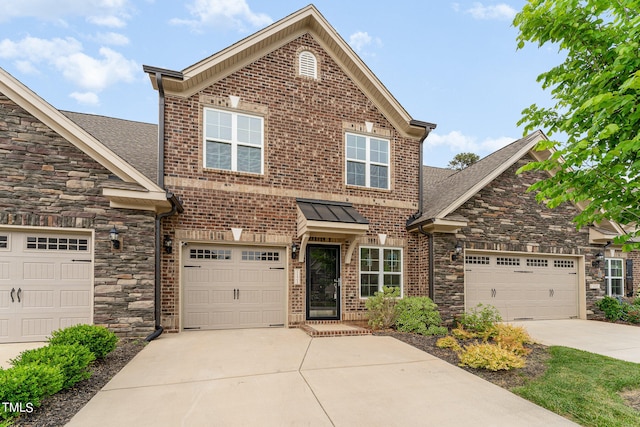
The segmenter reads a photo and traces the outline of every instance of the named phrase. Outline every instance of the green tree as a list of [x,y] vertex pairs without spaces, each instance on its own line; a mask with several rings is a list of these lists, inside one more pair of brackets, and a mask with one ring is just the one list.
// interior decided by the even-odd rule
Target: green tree
[[[553,152],[548,160],[532,163],[520,169],[551,171],[553,176],[532,186],[530,190],[537,191],[538,200],[552,208],[566,202],[580,203],[587,206],[574,220],[579,227],[607,219],[624,225],[640,223],[640,0],[530,0],[516,16],[513,24],[519,29],[518,48],[522,48],[526,42],[555,46],[567,57],[562,63],[537,77],[543,88],[550,89],[555,105],[548,108],[532,105],[524,110],[519,124],[526,124],[526,133],[538,127],[545,129],[551,140],[541,143],[537,149],[549,149]],[[617,243],[625,243],[625,250],[640,246],[629,242],[632,237],[640,236],[639,229],[617,239]],[[564,142],[553,141],[552,135],[557,133],[567,135]]]
[[469,152],[464,152],[455,155],[453,159],[448,163],[448,168],[458,170],[462,170],[471,165],[477,162],[481,158],[477,154]]

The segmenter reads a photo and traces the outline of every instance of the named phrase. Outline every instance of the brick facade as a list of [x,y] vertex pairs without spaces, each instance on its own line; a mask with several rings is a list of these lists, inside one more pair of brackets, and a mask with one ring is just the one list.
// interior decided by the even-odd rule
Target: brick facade
[[[95,230],[94,253],[94,323],[107,326],[122,337],[144,337],[154,329],[154,213],[110,208],[109,201],[102,196],[102,184],[109,179],[110,172],[0,93],[0,228],[4,225],[19,226],[34,230],[40,227],[62,227],[81,230]],[[122,251],[112,251],[108,232],[115,224],[123,241]]]
[[[166,95],[165,181],[168,189],[180,197],[186,210],[183,214],[163,221],[163,234],[170,234],[177,242],[194,241],[222,244],[232,242],[231,227],[243,228],[242,243],[272,245],[289,249],[293,242],[298,243],[296,197],[335,201],[349,201],[370,222],[368,235],[359,243],[378,245],[378,233],[388,234],[386,246],[402,247],[404,251],[404,277],[405,295],[416,295],[424,292],[427,280],[418,271],[418,261],[423,251],[419,236],[406,233],[405,222],[418,208],[419,140],[402,136],[324,50],[311,35],[305,34],[186,98]],[[229,95],[241,98],[236,110],[264,117],[264,175],[203,169],[203,111],[206,106],[232,110]],[[366,133],[365,122],[373,123],[373,134],[390,139],[390,190],[365,189],[345,185],[345,132]],[[162,323],[170,329],[179,330],[180,288],[179,253],[175,253],[163,257]],[[363,319],[365,301],[359,298],[358,253],[356,249],[351,264],[342,263],[342,320]],[[305,321],[305,265],[294,261],[288,267],[288,317],[290,325]],[[296,68],[298,52],[310,50],[318,58],[319,80],[299,76]],[[293,268],[301,268],[301,285],[293,285]],[[343,238],[334,241],[342,246],[344,261],[348,242]]]
[[450,320],[464,311],[464,260],[451,261],[452,250],[459,240],[465,249],[507,251],[531,253],[585,255],[585,268],[587,310],[593,310],[595,301],[604,295],[603,270],[591,266],[596,254],[602,251],[602,246],[590,245],[588,227],[577,231],[571,219],[578,213],[574,205],[566,204],[551,210],[536,202],[534,193],[526,193],[528,186],[545,177],[541,173],[532,171],[517,176],[516,171],[522,166],[533,159],[527,155],[509,168],[492,182],[472,197],[452,214],[463,216],[469,220],[467,225],[456,234],[436,233],[434,237],[435,254],[434,271],[434,300],[439,306],[445,318]]

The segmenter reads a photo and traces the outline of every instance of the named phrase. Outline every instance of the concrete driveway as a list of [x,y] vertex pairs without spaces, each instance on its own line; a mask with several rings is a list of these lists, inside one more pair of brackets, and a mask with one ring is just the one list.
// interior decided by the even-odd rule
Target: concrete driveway
[[618,359],[632,362],[640,363],[640,327],[596,321],[570,319],[568,320],[544,320],[513,322],[508,323],[524,327],[535,340],[545,345],[557,345],[569,347],[607,356]]
[[390,337],[370,336],[311,338],[299,329],[272,329],[187,332],[162,336],[148,345],[72,419],[68,426],[216,426],[436,426],[567,426],[575,424],[456,367]]

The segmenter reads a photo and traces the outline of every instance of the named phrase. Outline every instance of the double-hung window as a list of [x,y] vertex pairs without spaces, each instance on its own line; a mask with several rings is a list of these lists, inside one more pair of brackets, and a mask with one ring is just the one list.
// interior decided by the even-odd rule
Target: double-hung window
[[624,292],[623,259],[607,258],[605,261],[605,271],[606,293],[609,296],[623,296]]
[[375,292],[382,291],[382,286],[395,287],[399,289],[402,296],[403,271],[402,254],[402,250],[398,248],[360,247],[360,297],[363,298],[374,296]]
[[389,140],[369,136],[347,133],[346,136],[346,170],[347,184],[351,185],[375,188],[389,189],[389,149],[390,145]]
[[263,118],[234,112],[204,108],[204,167],[208,168],[262,174],[264,153],[263,144]]

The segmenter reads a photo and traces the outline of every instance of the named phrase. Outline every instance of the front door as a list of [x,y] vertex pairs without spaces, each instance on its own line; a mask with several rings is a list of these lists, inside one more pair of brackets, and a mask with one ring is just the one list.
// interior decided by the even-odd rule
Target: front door
[[330,245],[308,245],[306,257],[307,279],[307,291],[306,312],[308,320],[336,320],[340,319],[340,246]]

